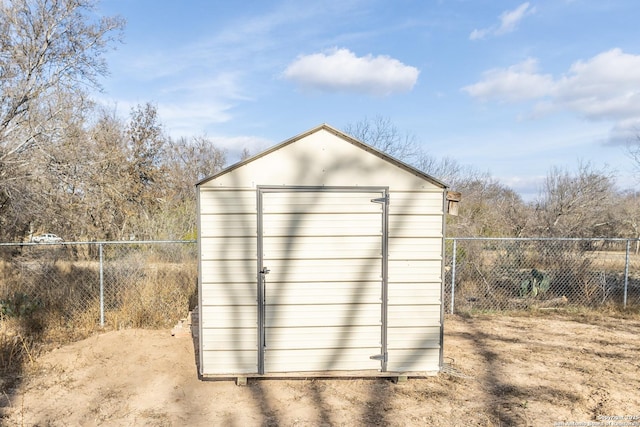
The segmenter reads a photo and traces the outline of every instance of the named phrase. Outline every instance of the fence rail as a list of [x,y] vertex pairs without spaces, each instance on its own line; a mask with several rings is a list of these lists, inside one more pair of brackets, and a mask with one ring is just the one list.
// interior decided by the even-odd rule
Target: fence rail
[[[170,327],[197,303],[197,247],[194,241],[137,241],[133,242],[73,242],[44,244],[22,243],[0,243],[0,318],[30,315],[46,316],[47,323],[56,322],[68,330],[98,326],[121,327]],[[446,238],[445,243],[445,310],[452,313],[476,310],[514,310],[568,306],[598,308],[609,306],[624,307],[640,307],[640,242],[636,239],[580,239]]]
[[607,306],[627,307],[640,305],[640,260],[638,239],[500,238],[447,238],[445,249],[445,302],[450,313],[473,310],[514,310],[530,308],[548,308],[568,306],[597,308]]

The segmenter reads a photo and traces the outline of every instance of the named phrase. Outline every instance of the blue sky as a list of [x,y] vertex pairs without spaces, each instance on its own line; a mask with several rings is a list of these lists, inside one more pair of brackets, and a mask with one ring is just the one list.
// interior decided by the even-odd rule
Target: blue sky
[[538,193],[542,180],[552,166],[576,171],[579,161],[614,171],[621,189],[637,186],[633,164],[623,147],[640,133],[640,4],[635,0],[543,0],[539,1],[427,0],[245,1],[241,2],[217,1],[102,0],[99,12],[110,15],[119,14],[127,20],[123,44],[106,55],[111,74],[102,81],[105,90],[99,98],[126,116],[133,105],[152,101],[158,108],[160,118],[171,137],[205,135],[229,150],[231,159],[244,147],[255,153],[325,122],[339,129],[367,118],[383,117],[414,137],[434,157],[448,157],[486,172],[530,199]]

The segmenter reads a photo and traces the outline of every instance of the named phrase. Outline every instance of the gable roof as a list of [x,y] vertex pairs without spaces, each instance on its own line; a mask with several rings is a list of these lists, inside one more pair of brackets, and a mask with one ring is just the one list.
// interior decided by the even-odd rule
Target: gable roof
[[384,160],[400,168],[441,188],[448,188],[448,185],[428,174],[365,143],[336,129],[326,123],[318,126],[291,138],[264,151],[240,162],[234,164],[215,174],[205,178],[195,184],[198,186],[228,173],[280,149],[296,142],[310,135],[323,130],[331,133],[351,144]]

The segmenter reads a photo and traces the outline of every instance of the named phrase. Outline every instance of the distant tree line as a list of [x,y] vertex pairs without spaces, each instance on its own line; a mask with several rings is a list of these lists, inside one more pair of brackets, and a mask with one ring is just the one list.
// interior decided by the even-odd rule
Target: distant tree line
[[[98,79],[108,72],[102,54],[119,41],[125,22],[116,16],[96,19],[93,0],[14,0],[0,3],[0,241],[26,241],[34,234],[49,232],[60,234],[67,240],[190,239],[196,236],[195,182],[219,171],[227,164],[227,153],[205,136],[177,139],[166,136],[155,105],[148,103],[135,106],[124,119],[114,111],[97,105],[88,95],[88,88],[98,88]],[[617,191],[612,173],[583,164],[574,172],[553,168],[549,171],[537,201],[526,202],[515,192],[485,173],[449,158],[437,159],[427,154],[413,136],[398,130],[390,120],[379,117],[345,126],[345,132],[444,181],[463,194],[458,217],[448,217],[448,234],[452,236],[491,236],[640,237],[640,193]],[[630,150],[631,156],[640,165],[640,150]]]
[[[447,158],[438,159],[431,156],[417,143],[416,138],[398,129],[389,119],[377,117],[346,126],[346,132],[394,156],[443,181],[462,194],[458,216],[448,216],[447,235],[453,237],[582,237],[586,238],[607,237],[640,238],[640,192],[617,190],[614,173],[604,168],[598,169],[587,163],[579,163],[575,172],[551,166],[534,201],[526,202],[512,189],[476,168],[459,164],[455,159]],[[640,165],[640,141],[634,141],[628,147],[629,155],[636,165]]]
[[124,21],[117,17],[94,18],[95,3],[90,0],[15,0],[0,3],[0,241],[26,240],[34,233],[50,232],[59,233],[67,240],[173,239],[194,238],[195,206],[194,182],[220,170],[226,162],[226,151],[217,148],[205,137],[172,139],[165,134],[154,106],[149,103],[134,107],[125,120],[114,112],[96,105],[87,95],[88,88],[98,88],[98,78],[108,73],[102,54],[118,40],[124,27]]

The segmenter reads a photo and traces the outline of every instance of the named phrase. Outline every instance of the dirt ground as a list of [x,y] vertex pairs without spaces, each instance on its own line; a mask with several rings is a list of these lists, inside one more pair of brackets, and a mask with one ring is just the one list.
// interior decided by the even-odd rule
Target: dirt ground
[[445,372],[436,377],[411,380],[397,384],[383,379],[250,380],[247,386],[236,386],[233,381],[200,381],[197,376],[193,342],[189,337],[172,337],[169,330],[124,330],[105,333],[54,350],[38,358],[3,411],[0,424],[11,426],[88,426],[92,425],[209,426],[323,426],[384,425],[483,426],[640,425],[640,320],[590,315],[549,313],[535,316],[488,315],[469,317],[447,316],[445,324]]

